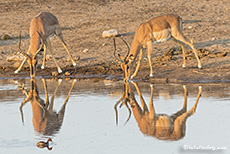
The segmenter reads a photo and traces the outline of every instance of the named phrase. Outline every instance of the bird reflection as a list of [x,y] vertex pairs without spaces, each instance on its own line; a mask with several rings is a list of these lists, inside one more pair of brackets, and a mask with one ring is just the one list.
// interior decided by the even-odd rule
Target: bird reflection
[[131,82],[134,86],[139,96],[141,104],[141,107],[138,103],[133,90],[131,89],[130,84],[131,83],[125,82],[124,85],[124,91],[120,100],[116,103],[114,107],[116,114],[116,123],[118,120],[118,114],[117,107],[120,103],[120,106],[125,105],[128,109],[130,114],[127,120],[128,121],[131,115],[132,112],[134,116],[140,130],[143,134],[150,136],[156,137],[157,139],[164,140],[178,140],[184,137],[185,136],[186,122],[187,118],[194,114],[196,110],[198,103],[200,97],[202,92],[202,88],[200,85],[197,96],[195,103],[192,108],[188,111],[187,110],[187,89],[185,85],[183,86],[184,92],[184,103],[182,109],[177,112],[176,113],[169,116],[170,115],[162,114],[157,114],[154,107],[153,100],[153,85],[150,85],[151,94],[149,104],[149,109],[144,99],[137,83],[135,82]]
[[[21,104],[20,109],[21,113],[22,121],[24,124],[23,111],[23,107],[29,100],[32,107],[32,112],[33,116],[32,120],[34,128],[35,131],[40,134],[47,136],[51,136],[59,131],[62,125],[64,117],[66,105],[68,101],[71,91],[76,81],[77,80],[73,80],[71,87],[65,100],[59,112],[57,113],[53,110],[54,102],[54,98],[59,87],[62,81],[63,80],[58,80],[58,82],[55,90],[54,91],[50,100],[49,99],[47,88],[46,80],[42,79],[43,84],[45,92],[45,96],[46,96],[45,100],[42,99],[39,94],[39,90],[36,83],[35,79],[30,79],[30,88],[28,94],[27,92],[24,88],[24,83],[23,85],[22,83],[20,88],[22,92],[26,97],[25,98]],[[51,140],[46,141],[48,142],[41,141],[37,143],[37,146],[41,148],[42,147],[46,147],[50,150],[53,149],[48,146],[49,141],[53,141]]]

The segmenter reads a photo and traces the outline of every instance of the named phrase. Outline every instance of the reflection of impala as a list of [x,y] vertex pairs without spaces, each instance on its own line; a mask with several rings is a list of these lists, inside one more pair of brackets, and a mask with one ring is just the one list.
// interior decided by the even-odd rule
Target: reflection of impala
[[31,79],[30,82],[30,91],[28,94],[24,88],[22,84],[22,91],[26,96],[26,97],[23,101],[20,107],[21,114],[22,116],[22,121],[23,119],[23,114],[22,109],[25,104],[29,101],[30,101],[32,108],[33,116],[32,120],[35,131],[41,134],[46,135],[52,135],[59,130],[62,124],[64,117],[65,110],[66,104],[68,100],[72,89],[76,81],[77,80],[73,80],[72,85],[66,98],[62,107],[58,113],[56,113],[53,109],[54,98],[61,82],[58,82],[58,84],[51,98],[51,101],[49,101],[48,95],[46,82],[45,79],[42,79],[45,91],[46,98],[44,102],[44,100],[40,98],[38,88],[36,84],[35,79]]
[[[153,136],[161,140],[178,140],[184,137],[185,136],[185,132],[186,122],[187,118],[194,114],[200,97],[201,96],[202,88],[200,85],[199,90],[194,106],[188,111],[187,110],[187,90],[186,86],[183,86],[184,90],[184,104],[182,109],[174,114],[170,116],[169,116],[165,114],[156,114],[155,109],[153,103],[153,86],[151,86],[151,95],[149,105],[149,110],[142,95],[137,83],[133,82],[132,82],[134,85],[140,98],[141,103],[142,105],[142,109],[139,105],[136,99],[133,91],[131,90],[129,85],[126,86],[125,93],[129,92],[129,93],[122,96],[129,96],[124,103],[128,102],[131,106],[132,111],[140,129],[142,133],[151,136]],[[115,106],[115,107],[119,104],[119,100]],[[124,83],[127,84],[129,83]]]

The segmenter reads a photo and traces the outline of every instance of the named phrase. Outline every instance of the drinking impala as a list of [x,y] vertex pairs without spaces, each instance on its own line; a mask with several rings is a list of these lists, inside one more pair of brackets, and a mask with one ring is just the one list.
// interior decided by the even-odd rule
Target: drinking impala
[[[168,15],[164,15],[156,17],[144,23],[141,23],[137,29],[130,49],[125,58],[122,58],[119,54],[119,60],[118,58],[116,59],[122,63],[122,69],[128,69],[129,73],[130,79],[132,79],[137,75],[142,57],[142,52],[143,48],[147,46],[148,54],[147,54],[150,70],[150,77],[154,76],[153,75],[153,71],[151,59],[151,53],[153,49],[153,45],[157,43],[164,42],[170,39],[171,39],[180,44],[182,48],[183,57],[183,61],[182,68],[186,67],[185,55],[185,51],[183,43],[189,45],[192,49],[194,53],[198,63],[198,68],[202,68],[202,66],[200,60],[198,56],[192,40],[188,39],[183,33],[183,28],[182,21],[181,17],[175,14],[166,14]],[[130,73],[133,67],[135,61],[138,54],[140,54],[139,57],[135,71],[132,75]],[[114,42],[114,47],[115,45],[115,40]]]
[[[55,58],[51,47],[51,43],[49,37],[56,35],[62,43],[68,54],[73,65],[73,66],[77,66],[75,62],[72,58],[64,40],[60,25],[59,24],[58,19],[52,14],[48,12],[42,12],[37,15],[37,16],[33,18],[30,24],[30,45],[27,54],[23,54],[25,57],[18,69],[14,73],[18,73],[21,69],[27,58],[32,60],[28,61],[29,63],[32,62],[33,67],[36,68],[37,62],[37,55],[38,53],[41,49],[40,44],[41,40],[43,40],[44,48],[44,53],[43,62],[41,68],[44,69],[45,65],[46,58],[46,54],[47,48],[51,53],[52,57],[55,63],[59,73],[62,73],[62,71],[60,67],[59,67]],[[21,48],[20,51],[22,53]],[[27,57],[30,56],[31,58]]]

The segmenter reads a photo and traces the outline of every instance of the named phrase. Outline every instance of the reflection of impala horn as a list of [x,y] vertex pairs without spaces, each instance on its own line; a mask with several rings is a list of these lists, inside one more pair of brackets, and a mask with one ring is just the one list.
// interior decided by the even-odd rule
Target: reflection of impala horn
[[124,91],[121,98],[118,100],[114,106],[114,108],[116,116],[116,125],[118,125],[118,112],[117,107],[120,103],[120,107],[119,105],[120,109],[125,103],[125,105],[127,108],[129,112],[129,115],[124,125],[128,122],[131,116],[131,110],[128,105],[128,101],[130,104],[130,100],[129,96],[130,98],[130,92],[129,94],[130,90],[129,84],[128,82],[124,82]]

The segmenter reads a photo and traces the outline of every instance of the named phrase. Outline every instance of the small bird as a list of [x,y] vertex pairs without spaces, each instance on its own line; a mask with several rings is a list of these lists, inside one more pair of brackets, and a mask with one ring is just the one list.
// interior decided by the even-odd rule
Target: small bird
[[48,150],[52,150],[52,147],[49,147],[49,142],[52,142],[52,139],[50,138],[46,141],[48,142],[41,141],[37,143],[37,147],[42,148],[47,147]]

